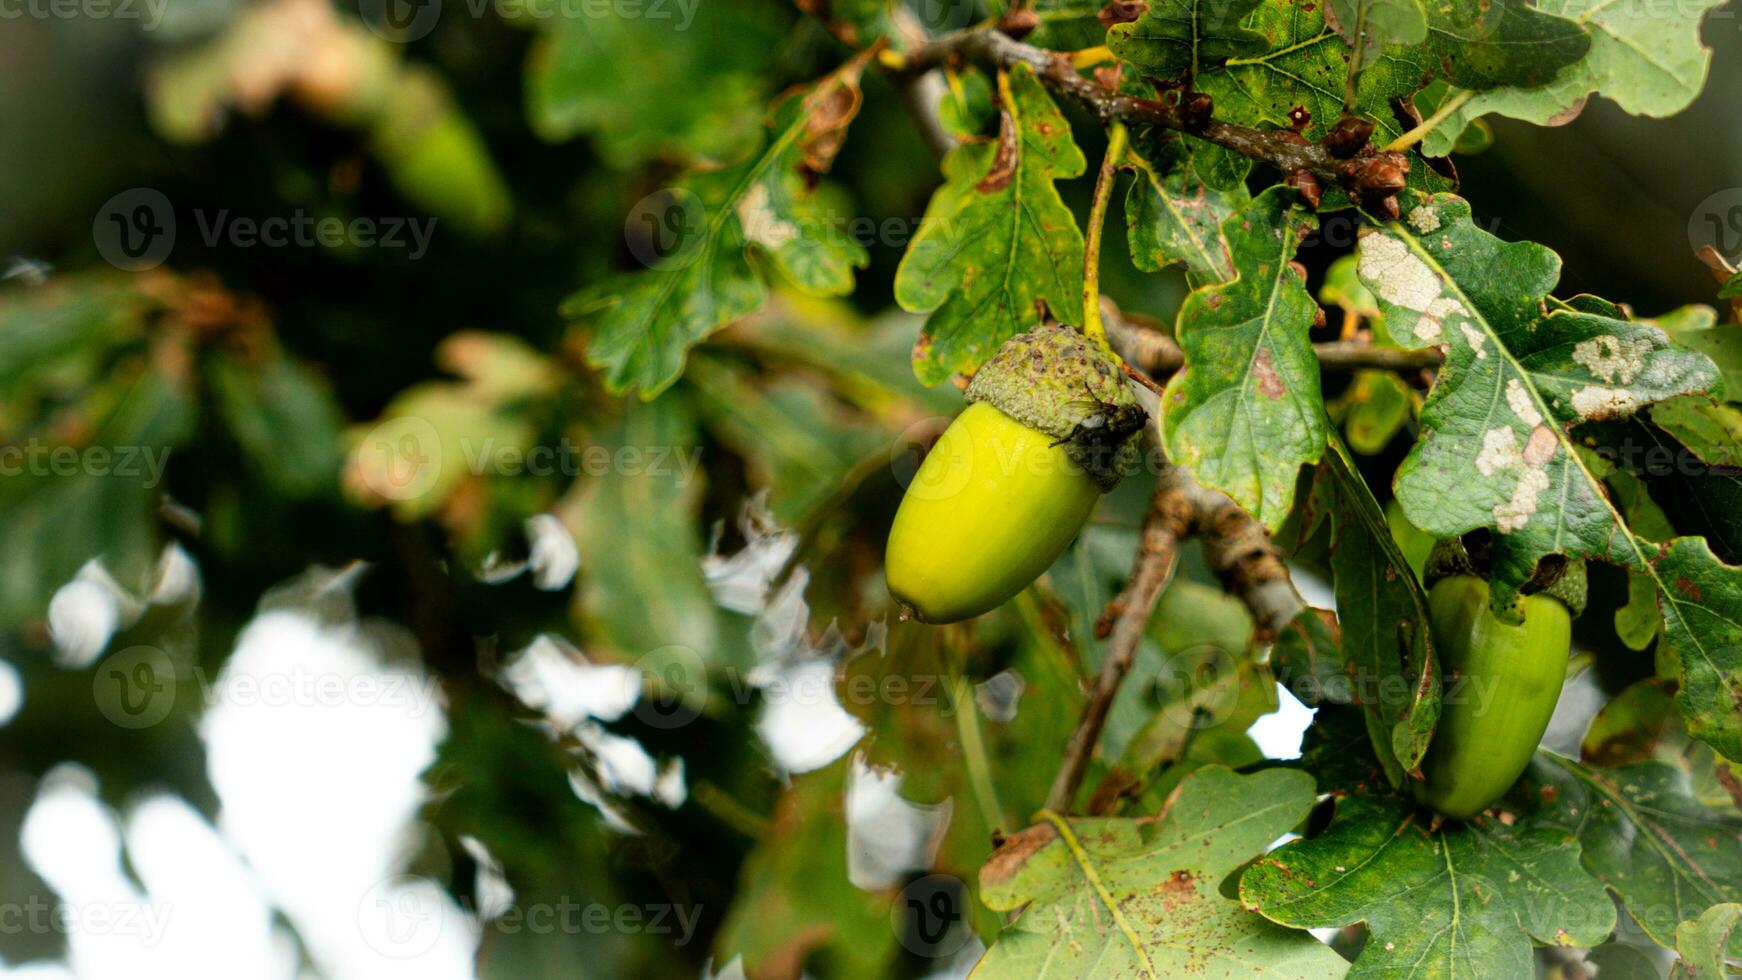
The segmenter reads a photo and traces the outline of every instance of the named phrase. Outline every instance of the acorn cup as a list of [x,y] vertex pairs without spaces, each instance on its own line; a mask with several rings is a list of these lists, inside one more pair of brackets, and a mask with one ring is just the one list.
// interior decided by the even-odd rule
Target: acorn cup
[[1442,671],[1443,709],[1421,769],[1424,779],[1410,782],[1415,799],[1447,817],[1468,820],[1502,798],[1526,769],[1548,726],[1564,684],[1570,650],[1571,620],[1583,609],[1586,591],[1585,565],[1581,560],[1569,560],[1563,574],[1540,592],[1521,597],[1521,623],[1503,622],[1491,609],[1489,583],[1476,574],[1455,541],[1441,543],[1428,561],[1429,611],[1434,643]]
[[1019,593],[1054,562],[1087,521],[1101,496],[1138,465],[1138,433],[1148,421],[1111,351],[1066,326],[1042,326],[1012,338],[976,373],[965,394],[970,405],[954,420],[921,464],[898,509],[886,547],[886,582],[904,617],[937,624],[958,622],[988,612]]

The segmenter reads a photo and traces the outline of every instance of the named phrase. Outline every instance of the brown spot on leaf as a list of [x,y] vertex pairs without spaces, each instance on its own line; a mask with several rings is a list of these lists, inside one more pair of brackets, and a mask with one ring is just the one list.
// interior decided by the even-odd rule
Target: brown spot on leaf
[[1057,830],[1050,822],[1031,826],[1006,838],[981,869],[980,881],[983,888],[997,887],[1006,883],[1023,868],[1031,857],[1057,837]]
[[1678,576],[1675,582],[1675,587],[1677,591],[1695,603],[1703,602],[1703,592],[1693,581],[1684,576]]
[[1588,96],[1582,96],[1570,105],[1550,116],[1544,125],[1552,127],[1563,126],[1573,121],[1583,112],[1588,100]]
[[1286,388],[1276,371],[1268,348],[1260,348],[1254,358],[1253,371],[1259,392],[1267,397],[1274,399],[1282,397],[1286,392]]
[[1109,28],[1116,24],[1135,22],[1149,7],[1143,0],[1112,0],[1097,13],[1097,18],[1103,26]]
[[1196,891],[1194,874],[1185,870],[1178,870],[1166,878],[1157,889],[1166,901],[1170,904],[1182,900],[1187,900],[1195,898]]
[[1018,148],[1019,136],[1016,122],[1008,108],[1000,108],[1001,121],[996,152],[989,171],[976,186],[976,190],[985,193],[996,193],[1007,187],[1013,178],[1018,158]]
[[804,99],[806,119],[799,141],[803,156],[802,170],[809,178],[827,172],[845,140],[848,126],[859,112],[862,99],[859,82],[866,66],[881,44],[866,49],[851,59],[835,72],[818,83]]

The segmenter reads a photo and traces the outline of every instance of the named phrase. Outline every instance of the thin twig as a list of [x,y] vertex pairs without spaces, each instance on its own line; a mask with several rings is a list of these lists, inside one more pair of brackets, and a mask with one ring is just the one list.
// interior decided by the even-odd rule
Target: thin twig
[[1395,186],[1362,183],[1381,176],[1377,163],[1399,172],[1408,168],[1408,159],[1399,154],[1379,154],[1340,160],[1319,144],[1302,142],[1292,131],[1259,129],[1196,116],[1183,110],[1179,104],[1123,95],[1080,75],[1068,55],[1024,44],[992,29],[978,28],[937,37],[905,56],[905,71],[919,74],[960,59],[989,68],[1008,68],[1021,63],[1031,66],[1042,83],[1056,93],[1068,97],[1105,122],[1119,120],[1131,125],[1155,126],[1187,133],[1258,161],[1268,163],[1286,175],[1301,171],[1313,175],[1325,186],[1342,186],[1363,195],[1395,193]]
[[1189,530],[1192,510],[1182,490],[1183,472],[1169,466],[1163,470],[1144,519],[1139,547],[1129,582],[1108,610],[1114,613],[1099,676],[1067,745],[1063,761],[1047,798],[1046,808],[1061,812],[1069,811],[1092,757],[1114,697],[1129,670],[1146,625],[1177,562],[1178,546]]
[[1086,337],[1101,342],[1106,340],[1101,311],[1099,281],[1099,265],[1101,254],[1101,241],[1106,212],[1116,178],[1119,161],[1126,149],[1127,129],[1122,123],[1115,121],[1109,125],[1108,142],[1095,187],[1086,230],[1083,275],[1083,332]]

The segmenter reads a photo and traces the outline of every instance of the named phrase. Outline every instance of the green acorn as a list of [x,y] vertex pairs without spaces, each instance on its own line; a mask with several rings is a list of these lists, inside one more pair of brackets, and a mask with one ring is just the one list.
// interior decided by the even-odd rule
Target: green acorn
[[1571,620],[1584,607],[1585,570],[1583,561],[1569,560],[1564,573],[1543,591],[1521,597],[1521,623],[1505,623],[1491,610],[1489,583],[1475,574],[1461,548],[1443,541],[1428,562],[1429,610],[1435,648],[1442,668],[1443,708],[1421,771],[1425,779],[1410,783],[1417,799],[1447,817],[1466,819],[1477,815],[1505,794],[1527,767],[1550,722],[1563,686],[1569,657]]
[[904,613],[931,623],[957,622],[987,612],[1016,595],[1050,566],[1088,520],[1101,493],[1113,488],[1138,462],[1137,434],[1148,421],[1111,351],[1066,326],[1042,326],[1012,338],[977,372],[966,393],[970,406],[951,424],[923,462],[903,498],[888,539],[885,580]]

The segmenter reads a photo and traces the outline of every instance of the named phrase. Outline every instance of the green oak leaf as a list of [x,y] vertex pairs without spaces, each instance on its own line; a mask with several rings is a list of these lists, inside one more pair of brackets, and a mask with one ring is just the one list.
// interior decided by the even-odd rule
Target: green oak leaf
[[[1638,480],[1665,519],[1647,528],[1635,527],[1635,532],[1653,541],[1669,540],[1676,532],[1703,537],[1720,558],[1731,563],[1742,561],[1742,470],[1720,460],[1734,448],[1694,440],[1689,444],[1661,425],[1637,415],[1626,421],[1584,427],[1580,434],[1595,445],[1595,452]],[[1633,516],[1623,509],[1630,522]]]
[[1229,245],[1221,230],[1224,222],[1249,202],[1250,196],[1243,185],[1229,191],[1211,187],[1197,171],[1197,157],[1182,139],[1169,139],[1152,148],[1134,148],[1126,154],[1126,161],[1137,168],[1138,176],[1129,189],[1125,207],[1129,247],[1135,266],[1145,271],[1157,271],[1176,263],[1183,266],[1189,283],[1195,287],[1227,281],[1235,277]]
[[1335,535],[1331,560],[1347,665],[1379,762],[1394,786],[1401,785],[1407,774],[1417,769],[1428,748],[1441,708],[1440,671],[1428,628],[1427,597],[1390,530],[1388,521],[1342,442],[1331,435],[1323,471],[1328,481]]
[[1658,118],[1672,115],[1687,107],[1704,87],[1712,51],[1700,42],[1699,27],[1704,14],[1724,0],[1697,0],[1669,7],[1604,0],[1538,0],[1536,13],[1566,18],[1590,32],[1590,48],[1583,57],[1561,69],[1549,82],[1532,87],[1507,84],[1472,94],[1454,87],[1446,92],[1441,105],[1453,98],[1468,99],[1428,135],[1421,148],[1430,156],[1446,155],[1471,121],[1491,113],[1545,125],[1561,125],[1577,116],[1590,96],[1597,92],[1615,101],[1627,113]]
[[1301,978],[1342,977],[1348,966],[1338,955],[1306,933],[1284,929],[1242,909],[1218,891],[1221,880],[1303,819],[1313,804],[1313,782],[1304,772],[1275,769],[1242,777],[1221,766],[1205,766],[1183,780],[1160,815],[1150,819],[1090,818],[1066,820],[1055,815],[1005,840],[980,872],[981,900],[997,911],[1023,910],[1021,916],[1003,930],[974,971],[975,978],[1125,977],[1246,976],[1256,973]]
[[1708,396],[1691,395],[1667,400],[1652,406],[1649,412],[1651,423],[1662,429],[1688,448],[1701,462],[1732,471],[1742,469],[1742,412],[1730,403],[1718,403]]
[[[565,526],[575,530],[583,556],[600,556],[581,578],[578,614],[587,624],[588,634],[627,660],[658,651],[682,651],[669,659],[677,670],[687,670],[723,650],[717,607],[700,570],[704,546],[697,533],[697,513],[704,488],[683,462],[701,452],[694,413],[685,397],[676,393],[649,403],[626,399],[619,423],[600,440],[616,454],[624,449],[648,451],[654,447],[670,451],[664,465],[648,465],[576,482],[572,491],[553,510]],[[681,677],[684,691],[706,690],[706,678]],[[665,677],[658,664],[641,663],[651,676]]]
[[1407,346],[1439,345],[1447,357],[1422,410],[1420,440],[1401,465],[1395,483],[1398,500],[1411,522],[1442,539],[1485,527],[1494,530],[1492,588],[1495,612],[1514,618],[1518,592],[1543,556],[1558,553],[1601,560],[1652,576],[1665,624],[1665,641],[1682,659],[1680,703],[1693,732],[1731,758],[1742,757],[1742,572],[1719,561],[1702,538],[1679,538],[1659,546],[1632,531],[1567,432],[1574,424],[1631,417],[1639,408],[1673,396],[1704,391],[1718,383],[1717,369],[1703,355],[1674,346],[1656,327],[1626,320],[1621,309],[1585,296],[1544,313],[1559,272],[1559,258],[1539,244],[1506,243],[1474,226],[1467,203],[1451,195],[1411,199],[1407,219],[1364,234],[1358,249],[1360,278],[1374,291],[1393,339]]
[[1583,58],[1593,45],[1585,27],[1571,19],[1544,11],[1519,0],[1478,3],[1467,0],[1427,0],[1430,50],[1437,56],[1438,73],[1456,87],[1477,91],[1505,85],[1523,89],[1543,85],[1551,81],[1559,70]]
[[[1630,470],[1618,466],[1606,473],[1593,464],[1593,471],[1604,478],[1617,501],[1622,514],[1633,533],[1646,540],[1656,542],[1666,541],[1675,536],[1675,530],[1661,508],[1652,497],[1646,484]],[[1632,571],[1628,572],[1629,602],[1614,612],[1614,623],[1618,637],[1631,649],[1644,651],[1661,632],[1663,619],[1658,615],[1656,590],[1650,576]]]
[[616,276],[582,290],[564,303],[563,315],[582,321],[592,332],[585,352],[589,363],[604,370],[607,386],[616,393],[638,388],[643,398],[652,398],[678,378],[689,349],[726,323],[760,309],[768,296],[763,274],[750,260],[753,252],[802,290],[817,295],[843,295],[853,288],[853,270],[869,262],[865,250],[810,187],[808,164],[815,144],[846,125],[858,107],[858,79],[865,62],[856,59],[800,96],[786,98],[775,106],[767,144],[749,159],[729,168],[693,172],[645,214],[662,251],[648,255],[648,270]]
[[946,183],[935,193],[896,273],[894,298],[906,310],[931,314],[914,355],[915,373],[929,385],[978,368],[1008,338],[1039,321],[1041,302],[1062,322],[1081,323],[1084,242],[1074,216],[1059,195],[1054,181],[1081,175],[1087,164],[1072,138],[1069,125],[1029,66],[1017,65],[1000,85],[1000,130],[996,141],[971,144],[952,150],[942,162]]
[[1718,367],[1723,377],[1726,396],[1742,400],[1742,323],[1719,323],[1717,313],[1712,307],[1701,304],[1684,306],[1645,321],[1661,329],[1678,343],[1707,355]]
[[[1221,68],[1201,73],[1197,87],[1213,97],[1217,119],[1263,128],[1294,126],[1290,113],[1298,106],[1312,116],[1302,131],[1304,138],[1317,141],[1343,114],[1350,53],[1344,39],[1327,24],[1320,5],[1266,0],[1247,21],[1247,26],[1267,38],[1267,48],[1259,54],[1230,58]],[[1360,73],[1353,108],[1357,115],[1375,124],[1373,143],[1383,145],[1402,132],[1391,109],[1391,100],[1414,92],[1428,68],[1418,49],[1388,50]],[[1419,177],[1424,167],[1412,168],[1412,177]]]
[[1377,455],[1404,428],[1410,417],[1413,400],[1411,388],[1393,372],[1364,370],[1356,372],[1348,388],[1329,407],[1333,420],[1341,424],[1350,447],[1362,455]]
[[1606,980],[1663,980],[1662,972],[1653,955],[1646,947],[1620,942],[1609,942],[1590,950],[1585,959],[1587,963],[1597,968],[1598,974]]
[[1350,971],[1350,977],[1432,976],[1446,978],[1524,977],[1533,975],[1532,943],[1589,946],[1603,941],[1615,927],[1615,911],[1602,886],[1580,866],[1580,848],[1568,832],[1481,819],[1429,828],[1426,815],[1409,801],[1391,797],[1351,796],[1338,799],[1330,827],[1318,837],[1293,842],[1265,856],[1244,874],[1239,885],[1242,903],[1275,922],[1298,927],[1335,927],[1365,921],[1371,937]]
[[759,75],[781,40],[780,21],[744,4],[702,4],[691,9],[697,21],[689,30],[672,30],[677,20],[648,17],[585,15],[577,6],[562,16],[538,18],[540,30],[526,62],[527,114],[533,129],[545,140],[558,141],[585,134],[614,168],[631,169],[649,159],[663,156],[681,161],[734,159],[754,149],[759,111],[772,86]]
[[[1024,39],[1027,43],[1052,51],[1077,51],[1105,43],[1107,28],[1097,16],[1105,5],[1104,0],[1033,0],[1025,6],[1039,17],[1039,26]],[[961,10],[963,20],[968,19],[974,9],[969,3],[956,4],[939,2],[936,7],[953,11]],[[992,8],[996,11],[1006,8],[993,3]]]
[[1701,805],[1710,808],[1742,808],[1742,765],[1719,758],[1710,746],[1691,741],[1673,703],[1674,694],[1661,679],[1648,678],[1625,688],[1606,703],[1592,720],[1581,744],[1580,757],[1586,764],[1610,768],[1656,759],[1685,769],[1691,778],[1691,793]]
[[1271,188],[1224,222],[1222,229],[1237,275],[1232,281],[1199,289],[1188,296],[1180,311],[1176,335],[1185,354],[1185,368],[1171,379],[1163,398],[1165,438],[1170,459],[1188,468],[1199,483],[1221,490],[1274,531],[1291,510],[1298,468],[1321,458],[1328,427],[1320,392],[1318,364],[1308,334],[1318,309],[1300,276],[1290,265],[1301,237],[1316,227],[1316,219],[1295,206],[1295,191],[1281,185]]
[[1619,897],[1646,933],[1659,945],[1674,946],[1677,926],[1718,903],[1742,901],[1742,819],[1707,809],[1694,800],[1688,774],[1680,768],[1652,760],[1608,769],[1595,769],[1550,753],[1539,752],[1518,790],[1522,797],[1540,801],[1541,807],[1531,818],[1532,825],[1557,827],[1579,838],[1584,867]]
[[126,586],[147,581],[164,541],[156,515],[164,497],[163,472],[174,450],[194,435],[199,419],[191,385],[137,364],[115,365],[101,381],[77,391],[76,409],[83,428],[74,438],[59,437],[49,428],[7,432],[11,446],[50,446],[57,461],[69,451],[103,453],[107,463],[98,467],[96,455],[69,475],[60,462],[19,465],[20,455],[8,461],[16,472],[0,482],[0,509],[8,516],[0,526],[0,546],[11,559],[0,573],[0,625],[10,630],[30,617],[41,617],[54,590],[71,579],[86,561],[100,556],[104,570]]
[[1419,45],[1428,39],[1427,14],[1421,0],[1328,0],[1326,20],[1356,52],[1354,67],[1359,70],[1371,65],[1389,47]]
[[1240,26],[1240,22],[1265,0],[1155,0],[1135,22],[1116,24],[1107,30],[1106,44],[1117,57],[1142,69],[1146,75],[1168,78],[1189,72],[1194,78],[1203,66],[1225,62],[1228,58],[1258,54],[1268,49],[1266,36]]
[[206,376],[216,410],[253,471],[277,492],[291,498],[307,498],[329,491],[335,486],[342,459],[343,413],[325,379],[274,343],[244,358],[226,354],[214,357],[207,363]]
[[1680,957],[1674,976],[1688,980],[1725,980],[1736,975],[1738,968],[1738,953],[1734,952],[1742,941],[1742,904],[1732,902],[1713,906],[1695,920],[1681,923],[1676,930],[1676,949]]

